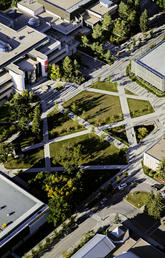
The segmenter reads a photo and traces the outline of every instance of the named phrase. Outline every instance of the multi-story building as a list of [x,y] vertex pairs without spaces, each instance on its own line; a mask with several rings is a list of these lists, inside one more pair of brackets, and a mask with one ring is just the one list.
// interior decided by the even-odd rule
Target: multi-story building
[[139,77],[151,84],[157,88],[162,91],[165,91],[165,68],[164,70],[165,64],[165,60],[164,56],[165,50],[165,41],[163,41],[148,52],[143,55],[139,58],[135,60],[132,61],[131,65],[131,69],[134,74]]
[[48,206],[30,194],[14,183],[6,177],[0,173],[0,215],[1,213],[0,220],[0,257],[9,257],[10,254],[14,252],[14,250],[20,246],[44,224],[47,220]]

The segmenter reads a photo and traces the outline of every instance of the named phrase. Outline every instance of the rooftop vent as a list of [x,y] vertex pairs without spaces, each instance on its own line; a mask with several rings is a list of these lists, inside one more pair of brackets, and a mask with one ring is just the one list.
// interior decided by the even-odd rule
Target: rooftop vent
[[40,24],[40,20],[36,18],[30,18],[28,22],[28,26],[29,25],[33,27],[38,27]]
[[11,45],[0,40],[0,52],[8,52],[12,50],[12,47],[10,46]]

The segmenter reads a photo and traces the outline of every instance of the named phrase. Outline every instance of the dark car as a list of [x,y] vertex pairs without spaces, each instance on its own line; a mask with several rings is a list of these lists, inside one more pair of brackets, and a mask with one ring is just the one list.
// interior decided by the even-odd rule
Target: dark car
[[155,184],[151,186],[152,189],[156,190],[160,190],[165,186],[161,184]]

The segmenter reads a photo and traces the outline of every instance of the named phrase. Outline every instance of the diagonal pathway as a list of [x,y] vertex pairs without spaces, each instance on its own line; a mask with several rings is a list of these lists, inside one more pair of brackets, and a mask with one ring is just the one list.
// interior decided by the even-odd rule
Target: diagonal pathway
[[131,119],[130,111],[128,105],[127,99],[125,93],[124,88],[120,86],[118,86],[118,90],[120,94],[119,94],[121,106],[122,111],[124,119],[126,122],[125,124],[126,132],[129,144],[131,145],[129,146],[133,146],[137,145],[137,144],[134,128],[132,124]]

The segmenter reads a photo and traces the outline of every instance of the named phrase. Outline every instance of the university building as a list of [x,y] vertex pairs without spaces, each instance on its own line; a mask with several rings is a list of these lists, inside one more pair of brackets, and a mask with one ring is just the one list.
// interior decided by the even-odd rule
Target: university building
[[24,190],[2,174],[0,174],[0,215],[1,213],[0,220],[0,257],[5,258],[3,257],[8,257],[17,249],[25,242],[46,222],[47,222],[48,206]]

